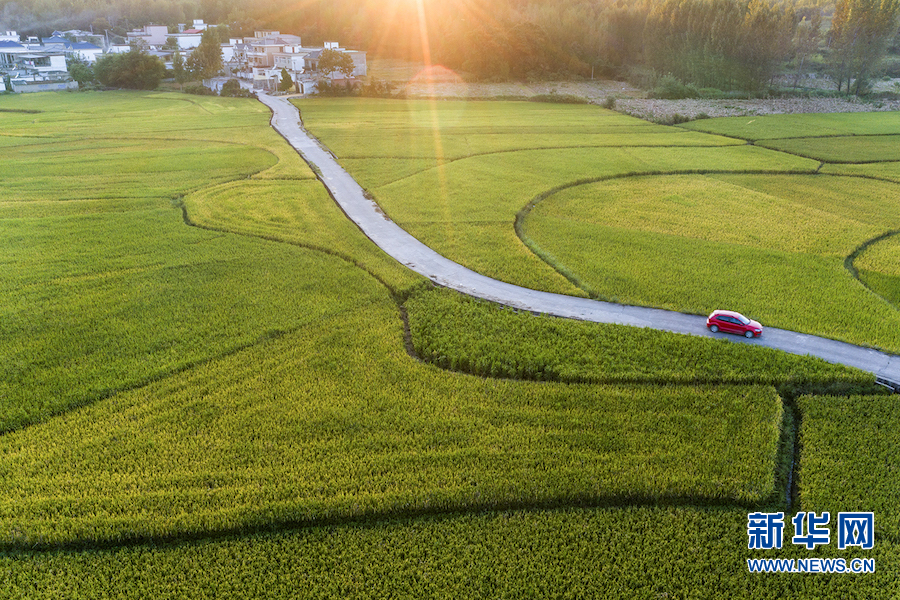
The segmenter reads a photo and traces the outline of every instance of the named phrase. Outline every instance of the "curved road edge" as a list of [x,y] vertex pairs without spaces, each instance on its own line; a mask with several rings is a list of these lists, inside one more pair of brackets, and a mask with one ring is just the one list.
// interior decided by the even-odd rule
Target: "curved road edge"
[[643,327],[690,335],[722,339],[772,348],[798,355],[811,355],[833,363],[846,365],[870,372],[881,378],[900,384],[900,357],[875,350],[816,336],[767,327],[763,337],[750,340],[741,337],[710,333],[705,326],[705,317],[652,308],[622,305],[532,290],[486,277],[449,260],[423,244],[385,216],[378,204],[367,198],[362,188],[338,163],[334,156],[305,131],[301,124],[299,110],[283,97],[273,97],[260,92],[259,100],[273,111],[271,124],[319,174],[320,179],[347,216],[378,246],[397,261],[439,285],[473,296],[522,310],[562,317],[604,323]]

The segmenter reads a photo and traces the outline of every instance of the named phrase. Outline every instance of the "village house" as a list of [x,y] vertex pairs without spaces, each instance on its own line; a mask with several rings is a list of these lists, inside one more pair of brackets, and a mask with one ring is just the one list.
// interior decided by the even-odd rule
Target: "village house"
[[26,46],[16,41],[19,37],[13,32],[6,32],[0,43],[0,78],[4,79],[3,91],[24,92],[77,89],[77,85],[67,71],[65,44],[60,41],[72,43],[61,38],[48,38],[49,44],[34,43]]
[[135,42],[140,44],[144,47],[152,47],[164,45],[169,35],[167,26],[163,25],[145,25],[142,29],[129,32],[127,32],[127,38],[130,43]]
[[[254,37],[236,41],[232,60],[226,63],[231,73],[237,76],[252,81],[253,89],[273,91],[278,89],[283,71],[288,73],[295,85],[294,90],[301,93],[311,93],[316,91],[317,82],[322,75],[317,68],[322,53],[326,48],[350,55],[356,68],[349,79],[367,76],[366,52],[348,50],[341,48],[337,42],[328,42],[321,48],[304,47],[300,37],[273,31],[257,31]],[[333,81],[344,80],[345,76],[339,72],[333,72],[327,76]]]
[[[127,34],[128,43],[110,43],[106,36],[74,30],[63,32],[57,31],[49,38],[21,43],[15,31],[0,33],[0,70],[7,75],[5,89],[29,91],[40,89],[78,89],[67,72],[66,58],[76,58],[92,64],[104,53],[128,52],[136,45],[165,62],[168,68],[172,66],[173,44],[187,59],[193,49],[199,46],[203,32],[212,26],[195,19],[191,26],[180,24],[177,33],[170,33],[168,26],[146,25]],[[256,31],[253,38],[234,38],[220,46],[226,73],[252,82],[253,89],[273,91],[278,89],[285,70],[294,82],[294,92],[314,93],[319,80],[326,75],[320,72],[319,63],[324,50],[343,52],[352,58],[355,68],[348,80],[352,81],[367,75],[366,52],[343,49],[337,42],[328,42],[317,48],[304,47],[299,36],[273,31]],[[348,79],[340,70],[326,74],[332,82]],[[105,47],[96,46],[93,41],[100,41]]]

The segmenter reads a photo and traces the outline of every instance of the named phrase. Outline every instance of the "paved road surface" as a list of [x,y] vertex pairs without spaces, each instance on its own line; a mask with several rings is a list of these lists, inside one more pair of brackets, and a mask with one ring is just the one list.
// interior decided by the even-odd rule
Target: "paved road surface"
[[857,367],[895,382],[900,382],[900,357],[820,337],[767,327],[762,337],[750,340],[733,335],[709,332],[705,327],[705,317],[643,307],[627,306],[532,290],[488,278],[443,257],[420,242],[384,216],[375,202],[366,198],[362,189],[350,175],[340,167],[332,154],[306,133],[300,122],[299,111],[285,98],[260,94],[260,100],[273,110],[272,124],[305,159],[320,171],[322,180],[340,206],[370,239],[396,260],[438,284],[470,295],[528,311],[603,323],[614,323],[707,337],[725,338],[737,343],[745,343],[779,349],[793,354],[817,356],[831,362]]

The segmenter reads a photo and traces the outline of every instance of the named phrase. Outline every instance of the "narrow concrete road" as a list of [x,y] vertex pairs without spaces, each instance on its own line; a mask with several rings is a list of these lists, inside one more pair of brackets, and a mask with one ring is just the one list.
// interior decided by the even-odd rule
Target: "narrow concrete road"
[[793,354],[817,356],[831,362],[859,368],[895,382],[900,382],[900,357],[820,337],[767,327],[762,338],[749,340],[735,335],[710,333],[705,326],[705,317],[643,307],[627,306],[532,290],[488,278],[445,258],[423,244],[386,217],[375,202],[366,198],[363,189],[337,162],[334,156],[303,130],[298,110],[285,98],[260,94],[259,99],[273,110],[272,126],[321,174],[322,180],[340,206],[365,234],[388,254],[411,269],[438,284],[469,295],[528,311],[595,322],[620,324],[714,338],[724,338],[737,343],[745,343],[779,349]]

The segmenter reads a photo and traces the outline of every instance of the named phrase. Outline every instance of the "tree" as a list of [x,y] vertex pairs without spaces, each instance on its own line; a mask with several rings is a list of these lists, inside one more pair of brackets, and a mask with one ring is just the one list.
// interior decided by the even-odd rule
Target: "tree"
[[241,87],[240,83],[237,79],[231,78],[222,85],[220,92],[220,96],[227,97],[234,97],[249,98],[256,97],[254,93]]
[[814,11],[809,19],[805,18],[799,23],[795,40],[795,59],[797,63],[797,70],[794,81],[794,87],[797,87],[800,79],[803,76],[805,61],[818,51],[821,38],[821,34],[822,14],[820,10]]
[[223,69],[223,61],[220,41],[215,29],[208,29],[203,32],[199,46],[193,50],[187,61],[188,67],[192,74],[197,78],[202,80],[209,79],[216,76]]
[[148,90],[157,88],[160,82],[165,75],[165,65],[161,60],[138,49],[134,49],[128,52],[117,54],[108,54],[98,59],[94,67],[94,72],[97,79],[103,86]]
[[900,16],[900,0],[838,0],[828,36],[828,45],[831,50],[830,61],[832,75],[840,92],[846,80],[848,93],[851,89],[851,82],[855,82],[855,94],[864,91],[873,70],[886,53],[889,44],[896,33]]
[[647,43],[647,61],[658,73],[669,73],[678,79],[702,87],[755,90],[762,89],[775,73],[778,66],[789,54],[796,24],[793,12],[789,7],[775,6],[764,0],[665,0],[655,6],[648,17],[644,38]]
[[282,68],[281,73],[281,80],[278,87],[279,91],[286,92],[290,91],[293,87],[294,83],[290,75],[287,71],[286,68]]
[[341,72],[345,77],[349,78],[355,69],[353,61],[349,54],[331,49],[324,49],[320,55],[318,63],[318,70],[327,77],[336,71]]
[[175,80],[182,89],[184,83],[189,80],[190,74],[186,67],[184,59],[180,52],[176,50],[173,57],[173,66],[172,68]]
[[69,73],[72,77],[79,85],[81,88],[94,82],[95,78],[93,68],[83,59],[78,57],[67,60],[67,66]]

